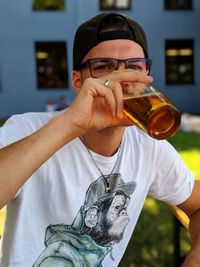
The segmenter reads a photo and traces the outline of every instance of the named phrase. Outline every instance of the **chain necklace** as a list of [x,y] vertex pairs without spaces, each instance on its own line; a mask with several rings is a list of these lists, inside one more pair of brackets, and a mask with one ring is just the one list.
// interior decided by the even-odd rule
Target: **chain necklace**
[[100,173],[104,179],[105,189],[107,193],[111,192],[110,183],[110,177],[113,173],[120,157],[121,153],[121,148],[122,144],[120,142],[120,146],[119,146],[117,158],[113,167],[110,174],[106,175],[105,176],[95,160],[92,154],[87,145],[87,144],[82,136],[81,135],[80,139],[84,145],[90,156],[97,169],[98,169]]

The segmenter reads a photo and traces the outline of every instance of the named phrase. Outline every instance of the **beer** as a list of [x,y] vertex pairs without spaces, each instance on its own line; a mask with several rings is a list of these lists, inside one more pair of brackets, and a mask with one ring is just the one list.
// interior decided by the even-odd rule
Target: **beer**
[[177,131],[180,125],[181,117],[179,112],[172,104],[169,99],[159,92],[155,94],[153,93],[124,98],[124,112],[128,118],[132,121],[140,128],[146,132],[152,137],[156,139],[166,139],[174,135]]

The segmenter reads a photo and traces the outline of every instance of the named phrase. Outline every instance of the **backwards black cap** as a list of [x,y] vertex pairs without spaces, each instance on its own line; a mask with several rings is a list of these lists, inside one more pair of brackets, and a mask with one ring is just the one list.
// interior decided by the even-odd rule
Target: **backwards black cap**
[[[145,33],[142,27],[135,21],[129,17],[116,13],[102,13],[92,18],[84,23],[80,25],[76,32],[74,40],[73,53],[73,69],[78,70],[81,62],[83,58],[89,51],[92,48],[102,41],[118,39],[127,39],[132,40],[138,43],[143,49],[146,58],[148,58],[148,47],[146,38]],[[127,25],[127,29],[115,29],[101,32],[100,29],[101,24],[107,17],[118,17],[125,21]]]

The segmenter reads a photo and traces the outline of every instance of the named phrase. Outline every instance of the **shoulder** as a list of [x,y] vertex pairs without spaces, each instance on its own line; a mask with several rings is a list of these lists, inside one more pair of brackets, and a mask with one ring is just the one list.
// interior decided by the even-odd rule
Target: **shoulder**
[[9,118],[5,124],[5,126],[11,125],[16,126],[22,125],[24,126],[28,126],[33,129],[36,128],[40,127],[45,124],[58,113],[56,112],[28,112],[30,113],[18,114],[14,115]]
[[146,148],[151,147],[159,147],[167,144],[165,140],[157,140],[151,137],[146,133],[138,128],[139,127],[133,126],[131,126],[127,128],[125,134],[125,140],[130,144],[134,144],[134,146],[138,146],[143,148],[146,147]]
[[166,140],[157,140],[151,137],[146,133],[141,130],[137,127],[135,126],[131,126],[126,129],[124,137],[126,147],[130,147],[131,146],[134,151],[134,153],[139,153],[143,155],[145,155],[145,157],[150,157],[153,162],[157,157],[159,161],[164,160],[168,158],[175,157],[179,157],[177,152],[173,146]]
[[18,114],[11,116],[0,129],[0,147],[3,146],[7,145],[11,143],[27,136],[31,134],[36,131],[49,121],[51,118],[57,114],[57,112],[53,113],[43,112],[34,113],[30,112],[31,113]]

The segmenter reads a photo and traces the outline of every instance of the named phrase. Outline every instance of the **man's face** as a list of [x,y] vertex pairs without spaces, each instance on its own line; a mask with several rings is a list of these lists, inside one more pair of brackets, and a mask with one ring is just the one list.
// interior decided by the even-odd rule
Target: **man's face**
[[[89,59],[96,58],[109,58],[118,59],[124,60],[132,58],[145,58],[144,52],[141,46],[137,43],[133,41],[129,40],[121,39],[116,40],[112,40],[106,41],[100,43],[89,51],[83,59],[82,63]],[[89,67],[85,67],[78,71],[73,71],[72,76],[72,84],[77,94],[78,93],[83,83],[86,79],[91,77],[91,75]],[[97,98],[95,104],[95,108],[101,115],[107,111],[109,112],[109,106],[105,103],[105,99],[101,98]],[[124,95],[131,92],[135,90],[136,86],[136,82],[123,82],[121,84]],[[120,62],[117,69],[125,69],[125,65],[124,62]],[[130,121],[126,117],[122,124],[125,125],[130,125]],[[142,68],[142,70],[146,75],[147,72],[146,67]],[[103,77],[102,75],[97,77]]]

